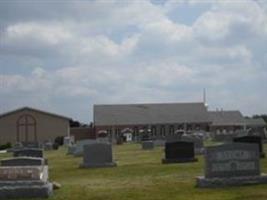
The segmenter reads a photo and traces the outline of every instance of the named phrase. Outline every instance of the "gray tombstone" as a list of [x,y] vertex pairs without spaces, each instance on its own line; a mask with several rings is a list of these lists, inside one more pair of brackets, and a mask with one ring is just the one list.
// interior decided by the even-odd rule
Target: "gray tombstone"
[[154,141],[154,145],[157,146],[165,146],[165,141],[166,143],[165,139],[155,139]]
[[29,180],[42,181],[46,182],[48,179],[48,166],[1,166],[0,169],[0,181],[14,181],[25,180],[23,181]]
[[43,158],[43,151],[42,149],[34,148],[25,148],[21,149],[14,151],[13,156],[16,157],[39,157]]
[[23,147],[28,148],[40,148],[40,146],[39,142],[21,142],[23,146]]
[[51,142],[45,142],[43,145],[44,150],[46,151],[53,150],[53,143]]
[[0,162],[2,167],[3,166],[34,166],[47,165],[47,163],[45,159],[44,158],[28,157],[16,157],[14,158],[2,159]]
[[255,144],[232,143],[234,144],[226,144],[218,146],[207,147],[205,154],[205,177],[197,177],[197,187],[216,187],[229,186],[262,183],[267,183],[267,176],[261,176],[260,171],[259,153],[258,146]]
[[145,150],[150,150],[154,149],[154,142],[152,141],[143,141],[142,144],[142,149]]
[[64,143],[65,146],[69,146],[73,144],[74,144],[74,137],[72,136],[68,136],[64,137],[63,145]]
[[195,143],[194,144],[194,148],[195,154],[202,154],[204,151],[204,145],[203,138],[193,135],[182,135],[181,137],[181,141],[186,141]]
[[75,156],[82,156],[83,154],[84,149],[84,145],[90,144],[94,144],[97,143],[97,140],[89,139],[85,139],[87,140],[81,140],[77,142],[75,150],[73,154]]
[[99,137],[96,139],[98,143],[110,143],[110,139],[107,137]]
[[84,146],[84,149],[83,162],[80,166],[80,167],[85,168],[89,168],[108,167],[113,167],[117,165],[115,164],[117,163],[113,162],[112,149],[112,145],[107,143],[98,143],[94,144],[89,144]]
[[67,156],[68,155],[74,155],[74,154],[76,150],[76,145],[70,145],[72,146],[68,146]]
[[47,198],[52,195],[53,191],[53,187],[52,183],[48,182],[48,166],[10,166],[6,167],[0,167],[0,199],[7,199],[11,198],[15,199],[22,198]]

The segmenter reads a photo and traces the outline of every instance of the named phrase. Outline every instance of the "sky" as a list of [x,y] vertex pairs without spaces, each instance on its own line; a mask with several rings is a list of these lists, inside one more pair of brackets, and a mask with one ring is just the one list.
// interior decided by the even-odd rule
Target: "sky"
[[206,97],[209,109],[240,110],[244,115],[263,114],[267,112],[267,1],[263,0],[163,0],[72,0],[43,1],[39,0],[0,0],[0,113],[27,106],[67,116],[85,123],[93,121],[93,104],[193,102],[203,102],[203,88],[206,88]]

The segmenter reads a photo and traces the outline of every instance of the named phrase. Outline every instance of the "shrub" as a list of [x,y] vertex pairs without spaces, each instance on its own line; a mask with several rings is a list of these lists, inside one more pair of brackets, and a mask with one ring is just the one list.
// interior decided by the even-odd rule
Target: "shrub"
[[8,143],[1,145],[0,146],[0,150],[4,150],[12,147],[11,143],[9,141]]
[[64,142],[64,137],[62,136],[58,136],[57,138],[56,136],[54,143],[56,143],[60,146],[62,146]]

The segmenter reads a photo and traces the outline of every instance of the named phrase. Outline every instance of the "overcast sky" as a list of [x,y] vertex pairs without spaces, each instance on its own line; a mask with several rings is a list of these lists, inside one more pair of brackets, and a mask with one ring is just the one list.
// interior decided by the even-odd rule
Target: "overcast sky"
[[206,88],[209,109],[223,108],[227,110],[239,110],[245,115],[260,114],[267,113],[267,0],[231,0],[227,1],[181,0],[154,0],[150,1],[142,0],[110,0],[96,1],[92,0],[74,1],[0,0],[0,112],[5,112],[23,106],[28,106],[65,115],[87,123],[93,119],[92,109],[94,104],[131,103],[198,102],[202,101],[203,88]]

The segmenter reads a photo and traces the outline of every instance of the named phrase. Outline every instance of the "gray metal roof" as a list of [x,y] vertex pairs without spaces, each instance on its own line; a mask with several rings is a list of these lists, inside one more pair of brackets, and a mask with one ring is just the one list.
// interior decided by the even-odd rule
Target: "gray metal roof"
[[130,104],[108,105],[94,105],[94,121],[96,126],[113,125],[126,125],[159,124],[186,123],[201,123],[210,122],[207,110],[204,103],[159,103],[155,104]]
[[240,111],[209,111],[209,115],[212,122],[212,126],[227,126],[236,125],[241,126],[245,125],[245,121]]
[[249,126],[266,126],[266,122],[262,119],[264,118],[258,118],[252,119],[254,118],[247,118],[249,119],[245,119],[246,125]]
[[12,114],[26,110],[31,111],[32,111],[40,113],[47,115],[54,116],[52,117],[62,118],[68,120],[72,119],[71,118],[56,114],[48,112],[33,108],[29,107],[21,107],[23,108],[15,109],[15,110],[0,114],[0,118],[7,116],[11,114]]

